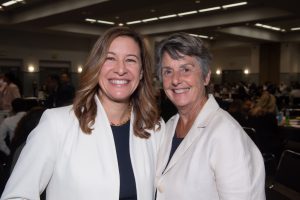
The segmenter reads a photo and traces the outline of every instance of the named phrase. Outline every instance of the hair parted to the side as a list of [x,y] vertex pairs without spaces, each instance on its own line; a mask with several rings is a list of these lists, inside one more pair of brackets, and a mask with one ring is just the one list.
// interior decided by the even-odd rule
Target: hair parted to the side
[[134,134],[139,137],[144,138],[149,138],[150,134],[145,129],[152,130],[156,128],[160,128],[159,120],[160,118],[154,93],[154,89],[152,85],[152,60],[148,50],[144,42],[144,38],[134,30],[127,27],[115,27],[107,30],[96,42],[88,58],[81,75],[79,88],[74,99],[73,107],[76,117],[78,118],[80,127],[83,132],[87,134],[91,134],[93,125],[95,122],[95,118],[97,114],[97,106],[94,97],[98,94],[99,88],[99,73],[107,55],[107,52],[113,40],[120,36],[125,36],[133,38],[136,41],[140,48],[142,64],[142,71],[143,75],[137,88],[131,98],[131,103],[133,107],[133,111],[135,114],[133,125]]
[[157,74],[161,82],[162,80],[161,72],[162,68],[162,57],[165,52],[169,54],[171,58],[175,59],[179,59],[186,55],[189,56],[195,57],[200,65],[203,77],[201,78],[205,79],[210,71],[210,67],[212,60],[212,56],[209,51],[205,46],[202,40],[199,38],[183,32],[178,32],[180,33],[175,33],[164,39],[157,45],[156,52],[156,62]]

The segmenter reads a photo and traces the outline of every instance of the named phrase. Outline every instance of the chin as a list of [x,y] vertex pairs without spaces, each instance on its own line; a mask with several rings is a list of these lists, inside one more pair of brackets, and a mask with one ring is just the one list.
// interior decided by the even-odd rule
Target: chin
[[123,102],[124,103],[129,101],[130,100],[130,96],[123,97],[117,96],[119,97],[113,97],[112,100],[116,102],[122,103]]

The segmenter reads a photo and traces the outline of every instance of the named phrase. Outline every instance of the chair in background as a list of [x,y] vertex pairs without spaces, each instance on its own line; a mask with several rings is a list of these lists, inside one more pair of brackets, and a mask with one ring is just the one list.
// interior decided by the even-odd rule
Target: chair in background
[[250,138],[251,138],[253,142],[257,145],[257,139],[256,130],[254,128],[250,127],[246,127],[244,126],[243,128],[244,130]]
[[[273,153],[265,152],[261,152],[263,157],[265,166],[266,174],[268,176],[273,176],[275,172],[277,163],[275,155]],[[258,147],[259,143],[259,139],[257,135],[257,133],[255,129],[251,127],[243,127],[244,130],[247,134]]]
[[266,193],[268,198],[266,199],[275,200],[283,200],[287,199],[292,200],[299,200],[300,198],[300,153],[298,152],[293,151],[289,150],[284,150],[281,156],[280,161],[276,170],[276,173],[273,182],[267,189]]

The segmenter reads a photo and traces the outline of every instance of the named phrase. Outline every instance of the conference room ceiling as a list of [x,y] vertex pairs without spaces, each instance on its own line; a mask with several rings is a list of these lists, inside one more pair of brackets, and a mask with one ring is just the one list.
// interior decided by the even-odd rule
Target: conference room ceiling
[[[207,36],[207,40],[218,41],[226,40],[235,41],[247,41],[300,42],[300,30],[290,30],[300,27],[300,0],[250,0],[246,1],[240,0],[150,0],[59,0],[16,0],[14,4],[10,6],[4,6],[2,5],[10,0],[0,0],[0,30],[22,30],[42,33],[65,34],[75,34],[81,36],[98,36],[109,27],[122,25],[132,27],[138,30],[143,34],[156,37],[163,37],[169,33],[182,31],[203,36]],[[225,8],[228,4],[246,2],[239,6]],[[216,10],[204,12],[206,8],[212,8]],[[112,24],[102,24],[101,21],[114,23]],[[186,14],[191,11],[195,14]],[[141,21],[141,23],[134,23],[137,21]]]

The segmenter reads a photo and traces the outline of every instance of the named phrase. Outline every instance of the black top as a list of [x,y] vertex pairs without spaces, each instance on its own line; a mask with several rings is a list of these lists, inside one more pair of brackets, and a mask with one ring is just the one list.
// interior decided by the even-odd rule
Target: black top
[[180,138],[176,137],[176,133],[175,133],[172,140],[172,145],[169,157],[168,162],[165,168],[165,170],[168,165],[172,157],[176,150],[183,140],[185,138]]
[[126,124],[119,126],[111,126],[114,138],[115,143],[118,162],[120,177],[120,190],[119,199],[122,200],[137,200],[136,191],[135,177],[134,176],[132,167],[131,162],[129,150],[129,138],[130,124],[129,120]]

